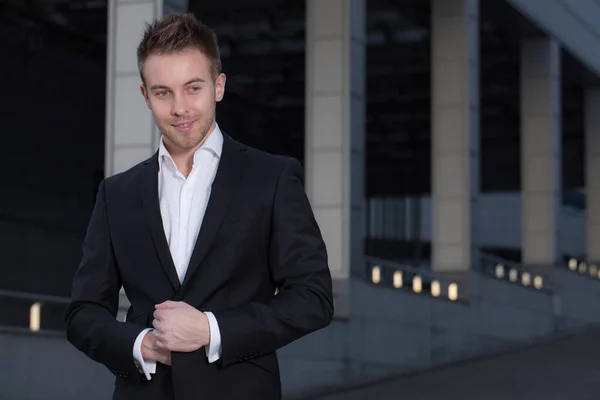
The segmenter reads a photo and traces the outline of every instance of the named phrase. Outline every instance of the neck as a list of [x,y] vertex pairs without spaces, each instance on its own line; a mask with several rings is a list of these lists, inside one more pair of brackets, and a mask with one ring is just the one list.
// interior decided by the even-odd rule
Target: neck
[[190,149],[181,148],[172,143],[165,137],[163,137],[163,142],[167,150],[171,156],[179,172],[183,174],[187,179],[193,167],[195,153],[205,142],[215,129],[217,123],[213,122],[208,132],[198,145]]
[[191,172],[193,165],[194,155],[197,150],[201,147],[202,143],[192,149],[182,149],[175,146],[165,144],[165,146],[169,152],[178,170],[187,178]]

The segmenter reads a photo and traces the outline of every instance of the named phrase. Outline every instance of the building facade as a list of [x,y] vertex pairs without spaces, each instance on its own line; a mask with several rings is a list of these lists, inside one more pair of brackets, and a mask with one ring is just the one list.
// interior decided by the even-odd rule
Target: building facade
[[[67,296],[99,180],[123,171],[149,157],[158,147],[159,133],[139,92],[136,49],[144,23],[172,12],[189,10],[217,31],[227,80],[225,99],[217,107],[217,121],[228,134],[249,145],[298,158],[305,167],[305,185],[327,245],[335,284],[336,317],[332,325],[279,351],[284,389],[287,395],[299,395],[447,363],[532,342],[599,323],[594,301],[600,297],[600,138],[600,3],[596,1],[524,0],[252,0],[110,0],[94,19],[109,22],[88,40],[20,14],[4,14],[2,52],[15,76],[36,76],[45,92],[61,93],[61,101],[48,100],[33,114],[18,79],[7,83],[17,101],[9,103],[8,131],[22,132],[22,121],[38,114],[52,128],[47,136],[41,128],[26,159],[31,172],[23,174],[13,167],[23,160],[16,151],[5,156],[3,185],[12,195],[1,197],[6,265],[18,265],[0,284],[0,289]],[[59,336],[39,338],[11,335],[0,341],[2,355],[35,342],[49,350],[32,352],[30,364],[3,375],[6,388],[21,375],[48,376],[30,389],[32,399],[39,389],[58,398],[69,398],[56,373],[79,377],[70,391],[78,397],[94,383],[91,397],[105,398],[112,389],[111,375],[72,351]],[[7,319],[9,325],[28,326],[30,300],[12,300]],[[43,307],[41,324],[60,330],[60,308]],[[71,360],[64,372],[40,370],[59,353]],[[8,135],[11,147],[24,143],[21,135]],[[106,372],[106,390],[98,389],[97,376]]]

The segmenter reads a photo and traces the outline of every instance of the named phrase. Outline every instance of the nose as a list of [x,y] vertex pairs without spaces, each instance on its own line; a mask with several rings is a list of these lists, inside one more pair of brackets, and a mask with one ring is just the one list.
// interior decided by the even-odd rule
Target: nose
[[181,116],[186,115],[189,111],[189,109],[185,96],[181,95],[175,95],[174,97],[173,95],[172,110],[172,115],[177,116]]

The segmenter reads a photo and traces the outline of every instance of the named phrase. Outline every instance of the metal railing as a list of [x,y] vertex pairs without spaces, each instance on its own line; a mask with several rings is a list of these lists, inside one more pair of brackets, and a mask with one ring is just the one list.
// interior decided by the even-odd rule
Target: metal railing
[[[379,287],[405,291],[451,301],[468,301],[467,272],[455,274],[442,273],[431,269],[365,255],[366,280]],[[64,331],[64,312],[71,299],[67,297],[7,290],[0,290],[0,326],[26,329],[33,332],[44,331]],[[564,265],[532,267],[491,254],[481,252],[480,257],[480,268],[476,273],[517,285],[541,291],[552,291],[552,284],[549,274],[552,268],[561,268],[591,279],[600,280],[600,268],[595,264],[589,264],[582,260],[571,258]],[[123,320],[129,304],[122,292],[117,320]]]
[[7,327],[28,329],[33,332],[37,332],[42,330],[59,331],[64,329],[64,312],[69,301],[69,298],[57,296],[31,293],[8,290],[0,290],[0,325]]
[[25,292],[5,290],[0,290],[0,297],[3,297],[15,299],[20,299],[37,302],[42,302],[60,304],[67,304],[70,302],[70,298],[57,296],[40,294],[36,294]]
[[[67,305],[70,303],[71,299],[67,297],[24,292],[8,290],[0,290],[0,326],[18,329],[28,330],[32,332],[51,332],[64,331],[65,327],[64,317]],[[128,304],[121,300],[117,319],[123,321],[126,312]]]

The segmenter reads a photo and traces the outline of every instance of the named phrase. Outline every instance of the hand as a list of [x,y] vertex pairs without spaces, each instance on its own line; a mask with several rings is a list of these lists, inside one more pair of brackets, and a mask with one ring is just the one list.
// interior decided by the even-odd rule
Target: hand
[[210,332],[208,318],[204,313],[184,302],[179,302],[167,301],[155,306],[154,319],[152,324],[155,329],[149,333],[155,337],[158,349],[181,352],[193,352],[210,343]]
[[144,337],[141,348],[142,356],[145,361],[154,361],[170,366],[171,364],[171,352],[162,348],[158,347],[156,337],[150,333],[153,332],[148,332]]

